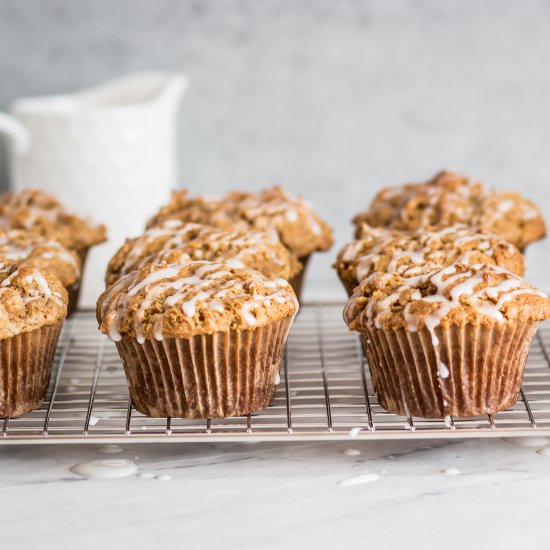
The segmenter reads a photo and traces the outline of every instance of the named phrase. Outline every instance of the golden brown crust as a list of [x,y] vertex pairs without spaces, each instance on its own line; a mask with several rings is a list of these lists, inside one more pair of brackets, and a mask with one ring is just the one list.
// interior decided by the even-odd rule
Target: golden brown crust
[[350,329],[361,332],[369,328],[378,328],[396,330],[403,328],[410,331],[417,331],[425,326],[434,334],[435,328],[440,325],[445,328],[454,324],[484,325],[514,320],[519,322],[538,321],[550,318],[550,297],[527,283],[520,277],[501,267],[485,265],[465,265],[456,263],[447,267],[416,277],[404,278],[397,274],[374,273],[358,286],[346,305],[344,312],[344,318]]
[[81,270],[80,259],[75,252],[65,247],[55,240],[49,239],[31,231],[17,230],[4,231],[0,229],[0,263],[15,263],[44,270],[54,274],[58,277],[65,288],[72,286],[80,278]]
[[0,264],[0,339],[8,338],[23,333],[29,332],[44,326],[48,326],[57,323],[66,317],[68,298],[67,292],[57,277],[48,272],[27,266],[12,264]]
[[546,233],[545,225],[540,209],[532,202],[515,193],[496,190],[487,190],[482,183],[448,171],[443,171],[427,182],[385,188],[378,193],[367,210],[355,216],[352,222],[357,226],[366,223],[374,227],[385,227],[408,231],[428,226],[442,225],[446,226],[461,223],[479,227],[496,234],[511,242],[521,249],[530,243],[544,237]]
[[123,276],[150,263],[182,263],[198,260],[214,261],[227,264],[234,267],[255,269],[270,278],[280,278],[289,279],[296,275],[302,268],[296,257],[289,252],[277,239],[273,240],[267,232],[238,231],[228,232],[209,226],[172,220],[167,220],[136,238],[127,240],[112,258],[107,269],[106,282],[108,286]]
[[273,232],[289,250],[298,257],[306,256],[317,250],[324,251],[329,249],[333,242],[331,229],[314,211],[312,207],[300,197],[289,197],[283,188],[277,186],[257,193],[231,192],[218,198],[198,197],[189,197],[186,191],[173,192],[172,200],[165,206],[148,222],[147,227],[151,228],[168,219],[175,219],[214,226],[224,230],[259,230]]
[[363,280],[375,272],[396,273],[404,277],[417,276],[457,262],[467,264],[488,264],[501,266],[520,276],[524,275],[524,258],[520,251],[507,241],[484,230],[460,224],[447,227],[428,227],[409,232],[380,228],[373,228],[363,223],[359,229],[360,239],[344,246],[338,255],[334,267],[349,293]]
[[18,229],[31,230],[49,239],[55,239],[68,248],[75,250],[81,250],[102,242],[106,240],[106,228],[102,225],[96,226],[75,215],[68,213],[57,199],[37,189],[28,189],[15,193],[5,193],[0,196],[0,227],[7,229]]
[[232,268],[226,265],[209,262],[191,262],[184,265],[172,264],[150,264],[120,279],[100,296],[97,307],[97,316],[101,331],[117,342],[124,334],[143,342],[147,339],[186,338],[199,334],[211,334],[233,330],[245,330],[254,329],[295,314],[298,308],[296,297],[287,281],[280,279],[268,279],[255,270]]

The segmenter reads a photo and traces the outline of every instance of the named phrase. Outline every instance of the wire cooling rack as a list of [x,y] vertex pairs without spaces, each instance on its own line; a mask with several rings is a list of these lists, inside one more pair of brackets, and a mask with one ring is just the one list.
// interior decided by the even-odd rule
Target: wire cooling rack
[[115,346],[97,331],[97,324],[92,312],[78,312],[64,327],[56,353],[53,375],[46,400],[39,409],[22,417],[0,419],[0,443],[87,443],[265,441],[340,440],[349,438],[366,439],[408,439],[470,437],[550,435],[550,324],[543,324],[534,340],[519,401],[513,408],[495,415],[452,420],[446,423],[442,420],[400,417],[385,412],[377,402],[357,336],[350,334],[342,320],[342,304],[304,305],[291,330],[276,396],[271,406],[259,413],[244,417],[206,420],[156,419],[143,416],[132,407],[123,370]]

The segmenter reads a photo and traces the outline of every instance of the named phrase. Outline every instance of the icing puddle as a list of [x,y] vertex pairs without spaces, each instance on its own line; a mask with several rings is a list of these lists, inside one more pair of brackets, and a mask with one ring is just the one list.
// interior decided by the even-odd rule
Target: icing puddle
[[456,468],[450,467],[452,468],[447,468],[442,470],[441,473],[447,476],[456,476],[461,474],[460,470]]
[[361,451],[357,449],[350,448],[342,451],[340,453],[346,456],[357,456],[361,454]]
[[111,445],[106,445],[99,448],[98,447],[98,452],[102,453],[103,454],[117,454],[123,452],[123,448],[117,445],[109,444]]
[[71,472],[84,477],[96,479],[111,479],[131,476],[137,472],[138,468],[133,462],[125,459],[100,459],[74,465],[70,469]]
[[375,481],[379,479],[379,475],[372,473],[364,473],[366,474],[361,474],[346,478],[338,482],[338,485],[343,487],[352,486]]

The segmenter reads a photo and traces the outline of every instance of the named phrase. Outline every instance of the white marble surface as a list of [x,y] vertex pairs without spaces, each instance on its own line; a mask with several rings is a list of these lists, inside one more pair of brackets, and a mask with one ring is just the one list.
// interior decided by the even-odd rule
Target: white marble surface
[[[496,439],[443,442],[361,442],[350,440],[349,444],[248,444],[127,446],[117,455],[101,454],[99,446],[15,447],[0,446],[0,546],[7,550],[65,548],[93,549],[128,548],[272,549],[291,548],[434,548],[457,549],[498,548],[548,549],[549,529],[550,456],[536,452],[550,443],[544,439],[531,448]],[[88,460],[114,457],[131,459],[142,471],[168,477],[165,481],[134,476],[111,480],[86,479],[71,473],[70,466]],[[371,474],[363,484],[347,485],[341,481],[363,474]],[[355,457],[343,454],[345,448],[360,451]]]

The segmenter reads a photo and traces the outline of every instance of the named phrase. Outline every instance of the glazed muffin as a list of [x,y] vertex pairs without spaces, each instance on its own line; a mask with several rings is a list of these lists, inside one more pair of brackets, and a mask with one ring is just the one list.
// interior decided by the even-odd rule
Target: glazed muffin
[[485,264],[501,266],[520,276],[524,275],[524,258],[520,251],[513,245],[499,237],[484,230],[460,224],[447,227],[420,229],[410,232],[371,227],[363,223],[359,230],[360,239],[344,246],[338,255],[334,266],[349,295],[359,283],[375,272],[395,273],[404,277],[415,277],[446,266],[456,262],[466,264]]
[[55,239],[66,247],[81,254],[89,248],[106,240],[106,231],[104,225],[94,225],[83,219],[66,211],[61,203],[55,198],[37,189],[28,189],[15,193],[5,193],[0,196],[0,227],[6,229],[20,229],[31,230],[48,238]]
[[81,273],[80,259],[75,252],[65,247],[55,240],[49,239],[31,231],[21,230],[13,230],[5,231],[0,229],[0,263],[15,263],[47,271],[55,275],[67,290],[69,295],[68,315],[72,313],[76,307],[77,296]]
[[17,417],[33,410],[42,403],[48,388],[55,349],[67,310],[68,295],[65,289],[57,277],[48,272],[27,266],[12,264],[0,264],[0,417]]
[[289,280],[303,269],[297,259],[277,239],[273,239],[268,233],[260,231],[240,231],[226,232],[210,226],[173,220],[168,220],[158,226],[148,230],[140,237],[130,239],[118,250],[109,263],[106,276],[106,282],[109,286],[125,275],[150,263],[184,263],[196,260],[214,261],[235,267],[255,269],[270,278],[283,278]]
[[401,415],[435,418],[462,417],[496,413],[513,405],[517,401],[530,344],[540,321],[550,318],[550,300],[546,294],[532,287],[520,277],[501,267],[488,265],[465,265],[457,263],[417,277],[405,278],[397,274],[373,273],[357,287],[344,309],[344,319],[350,329],[359,332],[364,346],[374,387],[380,403],[389,412]]
[[133,403],[137,410],[152,417],[219,418],[250,414],[269,405],[275,392],[275,384],[288,331],[298,308],[296,297],[287,281],[280,279],[270,279],[253,270],[235,268],[222,264],[201,261],[184,264],[150,264],[123,277],[103,293],[98,300],[97,316],[101,331],[115,342],[122,359]]
[[482,183],[451,172],[443,171],[427,182],[386,188],[378,193],[367,210],[358,214],[352,221],[357,227],[365,222],[373,227],[383,227],[409,231],[429,226],[448,226],[461,223],[481,228],[512,243],[520,249],[531,243],[544,237],[546,233],[545,224],[540,210],[535,204],[516,193],[498,190],[487,190]]
[[168,219],[177,219],[183,221],[212,225],[224,230],[258,230],[267,231],[278,238],[301,263],[304,269],[290,282],[297,293],[300,294],[305,269],[312,253],[316,251],[326,251],[331,247],[333,242],[331,229],[314,211],[311,205],[300,197],[289,197],[283,188],[277,186],[257,193],[231,192],[223,196],[214,198],[196,197],[189,197],[186,191],[174,192],[170,203],[161,209],[149,222],[147,227],[151,228]]
[[[0,228],[7,230],[16,229],[31,231],[49,240],[56,240],[65,247],[76,252],[80,260],[82,274],[87,256],[90,248],[106,240],[106,228],[102,225],[95,225],[77,216],[66,211],[62,204],[55,198],[37,189],[28,189],[15,193],[5,193],[0,195]],[[76,307],[80,285],[80,280],[73,288],[71,299],[71,308]]]

